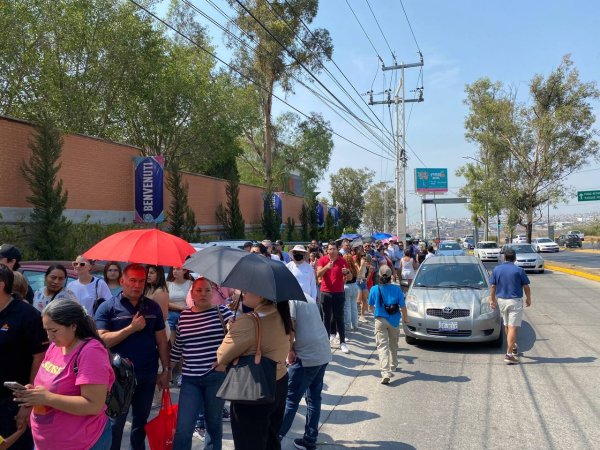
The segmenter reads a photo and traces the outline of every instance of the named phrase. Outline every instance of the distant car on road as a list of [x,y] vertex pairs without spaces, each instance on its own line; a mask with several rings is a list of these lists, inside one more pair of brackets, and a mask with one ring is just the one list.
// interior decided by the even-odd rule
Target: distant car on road
[[568,231],[567,234],[570,235],[574,234],[578,236],[583,243],[584,239],[584,233],[578,230],[570,230],[572,231]]
[[529,243],[527,241],[527,236],[525,235],[517,235],[512,239],[512,243],[519,244]]
[[541,273],[544,273],[544,260],[535,250],[531,244],[507,244],[502,247],[501,253],[503,254],[507,248],[515,249],[516,257],[515,265],[521,267],[526,271]]
[[454,241],[441,241],[437,248],[436,256],[463,256],[466,254],[464,250],[458,242]]
[[536,250],[538,252],[559,252],[560,250],[559,246],[557,243],[546,237],[536,238],[532,239],[532,245]]
[[581,248],[582,246],[582,242],[578,235],[574,234],[563,234],[565,235],[560,235],[558,239],[557,238],[557,243],[560,247],[561,246],[568,248],[570,247],[572,248],[577,247]]
[[495,241],[479,241],[474,250],[474,256],[483,261],[500,261],[500,249],[498,245]]
[[490,290],[487,271],[481,262],[473,256],[442,256],[425,260],[421,265],[406,298],[406,304],[409,323],[402,323],[407,344],[414,344],[421,340],[461,342],[490,342],[499,348],[502,344],[502,328],[499,310],[490,308]]
[[467,250],[476,248],[475,247],[474,242],[474,239],[471,237],[466,237],[462,242],[462,247]]

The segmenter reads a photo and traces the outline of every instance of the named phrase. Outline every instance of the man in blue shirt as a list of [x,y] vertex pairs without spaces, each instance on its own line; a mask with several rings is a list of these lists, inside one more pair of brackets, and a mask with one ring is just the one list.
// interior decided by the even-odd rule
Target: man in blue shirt
[[[398,365],[398,360],[397,356],[398,348],[400,317],[408,324],[407,310],[406,312],[404,295],[400,286],[391,283],[392,271],[388,265],[380,266],[379,273],[380,284],[372,287],[369,293],[368,304],[374,307],[376,346],[378,350],[381,374],[382,374],[381,384],[389,384],[391,378]],[[384,308],[391,305],[398,305],[397,311],[391,314]]]
[[[146,280],[146,270],[141,264],[130,264],[125,268],[120,282],[123,289],[121,294],[101,304],[96,313],[95,318],[99,334],[108,348],[133,362],[137,384],[131,403],[132,415],[132,423],[129,449],[136,450],[145,450],[145,425],[151,409],[156,384],[162,389],[168,387],[169,379],[169,353],[164,320],[160,306],[155,301],[142,296]],[[127,412],[113,420],[111,450],[120,450],[122,435],[127,416]],[[157,377],[159,357],[164,371]]]
[[526,298],[525,303],[527,307],[531,306],[531,294],[529,286],[530,282],[524,270],[513,263],[516,261],[516,252],[512,249],[508,248],[504,253],[505,262],[499,265],[494,268],[490,277],[491,291],[491,298],[490,303],[492,308],[499,308],[505,327],[505,332],[507,340],[507,353],[504,360],[507,364],[519,364],[517,338],[518,329],[521,325],[523,313],[523,292],[525,292]]

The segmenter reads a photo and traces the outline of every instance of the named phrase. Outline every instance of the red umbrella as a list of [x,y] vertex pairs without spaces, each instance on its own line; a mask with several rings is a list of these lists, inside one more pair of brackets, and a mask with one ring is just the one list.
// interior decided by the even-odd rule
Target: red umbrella
[[146,264],[181,267],[187,257],[195,252],[195,248],[181,238],[157,229],[139,229],[119,232],[106,238],[99,242],[82,255],[88,259],[99,260],[117,261]]

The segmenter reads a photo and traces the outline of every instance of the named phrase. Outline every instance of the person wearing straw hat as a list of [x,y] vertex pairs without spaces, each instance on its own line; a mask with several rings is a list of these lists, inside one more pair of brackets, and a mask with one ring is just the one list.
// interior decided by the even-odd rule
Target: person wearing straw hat
[[295,245],[291,251],[293,260],[287,264],[288,269],[292,272],[298,281],[303,291],[316,301],[318,294],[314,269],[306,260],[307,254],[308,253],[304,246],[300,245]]

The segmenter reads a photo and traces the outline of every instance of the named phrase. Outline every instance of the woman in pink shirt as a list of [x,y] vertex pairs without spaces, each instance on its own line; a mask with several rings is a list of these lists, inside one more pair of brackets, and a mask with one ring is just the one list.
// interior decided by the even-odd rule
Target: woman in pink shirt
[[22,406],[32,408],[31,417],[31,428],[35,444],[36,450],[109,450],[111,445],[111,426],[106,413],[106,397],[115,379],[114,373],[109,360],[108,352],[98,335],[93,320],[79,303],[69,300],[57,300],[48,304],[42,312],[43,325],[51,342],[34,380],[34,385],[27,385],[25,390],[15,392],[16,401],[20,402]]

